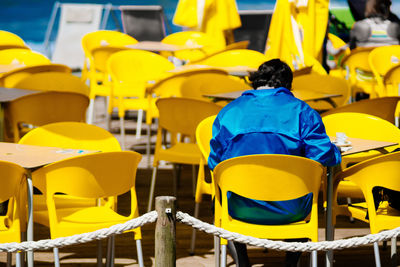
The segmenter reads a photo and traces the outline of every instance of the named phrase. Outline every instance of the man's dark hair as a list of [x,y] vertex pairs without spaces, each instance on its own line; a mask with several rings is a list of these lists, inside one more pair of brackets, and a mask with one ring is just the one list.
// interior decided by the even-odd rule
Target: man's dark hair
[[375,17],[380,17],[383,19],[387,19],[389,18],[390,12],[391,0],[368,0],[366,4],[365,11],[365,16],[366,18]]
[[260,65],[257,71],[251,74],[249,78],[252,83],[252,88],[257,89],[258,87],[267,86],[275,88],[284,87],[290,90],[292,85],[293,75],[290,67],[279,59],[272,59]]

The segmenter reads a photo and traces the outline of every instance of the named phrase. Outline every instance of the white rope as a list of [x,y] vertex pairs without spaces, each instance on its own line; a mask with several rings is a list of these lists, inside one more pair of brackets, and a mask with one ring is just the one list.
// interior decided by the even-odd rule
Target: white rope
[[254,246],[276,250],[298,252],[324,251],[329,250],[341,250],[346,248],[350,248],[368,245],[375,242],[384,241],[400,235],[400,227],[391,230],[383,231],[377,234],[371,234],[361,237],[356,237],[345,239],[331,241],[311,242],[292,242],[276,241],[252,237],[228,231],[210,224],[201,221],[189,215],[189,214],[178,211],[176,215],[178,221],[191,226],[206,233],[215,235],[225,239],[239,242]]
[[48,239],[37,241],[28,241],[20,243],[8,243],[0,244],[0,251],[5,252],[29,251],[40,250],[47,250],[55,247],[59,248],[60,247],[68,246],[73,244],[77,244],[89,242],[95,240],[103,239],[116,234],[120,234],[124,232],[135,228],[140,227],[148,223],[152,223],[156,221],[157,217],[157,211],[152,211],[137,218],[128,221],[122,224],[117,224],[110,227],[98,230],[92,232],[75,235],[67,237],[63,237],[54,239]]
[[[313,242],[293,242],[275,241],[266,239],[262,239],[231,232],[207,223],[201,221],[185,213],[178,211],[176,215],[177,220],[194,228],[225,239],[239,242],[254,246],[262,247],[270,249],[283,251],[304,252],[334,250],[339,250],[368,245],[377,242],[389,240],[400,235],[400,227],[391,230],[383,231],[377,234],[371,234],[361,237],[356,237],[345,239],[331,241]],[[112,235],[120,234],[126,231],[142,226],[146,224],[155,222],[157,218],[157,211],[152,211],[122,224],[117,224],[110,227],[87,233],[53,239],[48,239],[37,241],[28,241],[20,243],[8,243],[0,244],[0,252],[34,251],[37,250],[47,250],[56,247],[58,248],[75,244],[79,244],[106,238]]]

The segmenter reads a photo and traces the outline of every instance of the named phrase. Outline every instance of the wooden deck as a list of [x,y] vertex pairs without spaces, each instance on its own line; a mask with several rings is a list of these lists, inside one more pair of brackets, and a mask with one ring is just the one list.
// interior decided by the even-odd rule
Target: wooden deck
[[[189,250],[192,228],[177,222],[176,230],[177,266],[214,266],[213,245],[213,236],[201,232],[197,233],[196,251],[194,256],[189,256]],[[80,266],[85,267],[96,266],[96,242],[91,242],[86,244],[76,245],[60,249],[60,257],[62,266]],[[335,251],[335,266],[375,266],[372,246],[358,248],[339,251]],[[138,266],[135,243],[131,233],[116,236],[116,266]],[[177,196],[178,202],[178,210],[192,214],[194,209],[194,199],[192,195],[191,166],[184,166],[182,169],[180,185]],[[259,248],[251,247],[249,251],[249,256],[253,266],[283,266],[284,258],[284,252],[268,251]],[[137,174],[137,181],[136,185],[141,214],[146,213],[148,194],[151,176],[151,169],[146,169],[146,158],[144,157]],[[339,217],[335,234],[337,239],[350,236],[369,234],[368,225],[360,222],[350,223],[348,219]],[[145,266],[154,266],[154,232],[155,224],[149,224],[142,227],[143,238],[142,242]],[[158,173],[156,188],[156,195],[172,195],[172,171],[170,166],[166,165],[161,168]],[[137,140],[134,136],[134,123],[128,122],[128,131],[127,142],[129,148],[144,154],[144,148],[145,136]],[[53,255],[51,251],[40,251],[35,253],[35,266],[54,266]],[[209,198],[205,197],[202,203],[200,211],[200,220],[207,222],[212,222],[211,202]],[[48,229],[35,223],[35,240],[50,238]],[[118,209],[124,213],[129,209],[129,198],[126,194],[118,200]],[[390,247],[385,250],[381,249],[382,266],[389,266]],[[320,208],[320,240],[324,240],[324,216]],[[321,252],[317,254],[320,267],[325,265],[325,254]],[[303,253],[301,260],[301,266],[308,266],[309,259],[308,254]],[[0,253],[0,266],[5,266],[6,258],[5,253]],[[100,116],[97,116],[97,124],[103,127],[105,125]],[[228,266],[235,266],[232,259],[228,256]],[[113,133],[119,138],[118,129],[113,127]],[[106,241],[103,239],[103,251],[105,256]],[[118,124],[116,120],[114,124],[116,128]]]

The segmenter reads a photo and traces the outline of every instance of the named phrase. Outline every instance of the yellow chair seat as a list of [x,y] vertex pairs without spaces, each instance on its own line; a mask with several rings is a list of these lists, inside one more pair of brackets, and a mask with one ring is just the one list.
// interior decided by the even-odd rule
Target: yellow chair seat
[[[83,207],[96,206],[97,201],[95,200],[97,199],[80,198],[72,196],[60,195],[56,195],[55,198],[56,207],[61,208],[71,207],[71,203],[73,202],[73,206],[79,207]],[[33,198],[34,206],[34,212],[39,211],[46,211],[47,213],[47,208],[46,201],[44,195],[34,195],[34,200]]]
[[201,156],[201,152],[196,144],[188,143],[177,143],[177,144],[168,149],[162,150],[159,151],[159,158],[162,158],[163,160],[177,163],[186,164],[198,164]]

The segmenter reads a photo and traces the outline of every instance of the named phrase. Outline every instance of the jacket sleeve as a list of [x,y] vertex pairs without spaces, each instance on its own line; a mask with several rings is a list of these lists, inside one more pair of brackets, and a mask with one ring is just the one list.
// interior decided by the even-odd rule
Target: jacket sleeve
[[214,169],[216,165],[222,161],[221,159],[224,148],[223,150],[223,146],[224,140],[225,139],[221,138],[221,129],[220,122],[218,116],[217,116],[213,124],[212,131],[212,138],[210,141],[210,153],[208,159],[208,166],[210,170]]
[[319,162],[325,166],[335,166],[341,162],[341,154],[339,150],[330,140],[326,133],[324,125],[320,116],[316,111],[312,110],[306,120],[302,119],[302,139],[304,143],[304,147],[305,157],[312,159]]

